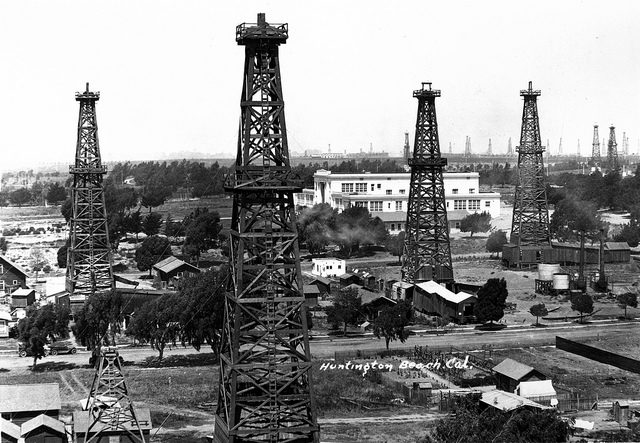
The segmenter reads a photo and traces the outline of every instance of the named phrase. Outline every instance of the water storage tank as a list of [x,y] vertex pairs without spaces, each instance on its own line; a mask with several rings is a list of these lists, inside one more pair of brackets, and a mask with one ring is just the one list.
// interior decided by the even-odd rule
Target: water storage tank
[[538,280],[553,281],[553,274],[560,273],[560,265],[556,263],[549,264],[541,263],[538,266]]
[[569,288],[569,284],[570,278],[569,274],[565,273],[556,273],[552,275],[553,281],[553,289],[558,290],[568,290]]

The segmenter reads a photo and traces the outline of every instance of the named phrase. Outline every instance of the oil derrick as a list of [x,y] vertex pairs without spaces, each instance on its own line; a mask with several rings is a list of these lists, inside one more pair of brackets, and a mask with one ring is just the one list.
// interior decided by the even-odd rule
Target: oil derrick
[[311,391],[311,366],[306,313],[301,274],[294,201],[294,193],[301,191],[303,184],[300,178],[291,174],[278,53],[279,45],[287,42],[288,24],[270,24],[265,21],[265,14],[259,13],[257,25],[244,23],[236,27],[236,42],[245,47],[244,81],[241,102],[241,117],[235,170],[226,178],[225,189],[233,194],[234,203],[230,230],[232,283],[226,295],[225,308],[225,323],[220,360],[220,377],[214,434],[214,442],[318,442],[319,436],[315,405]]
[[510,138],[509,136],[508,142],[507,155],[510,156],[514,155],[512,144],[511,136]]
[[617,144],[615,134],[615,127],[610,125],[610,132],[609,139],[607,147],[608,147],[607,152],[607,163],[608,171],[619,171],[620,167],[618,161]]
[[[537,97],[542,93],[538,90],[532,90],[532,82],[529,82],[529,88],[520,92],[524,99],[520,146],[516,148],[518,152],[518,180],[515,192],[511,236],[510,241],[520,247],[525,246],[550,246],[549,218],[545,185],[543,157],[544,148],[541,144],[537,104]],[[541,259],[538,253],[537,260]]]
[[469,136],[466,136],[465,145],[465,154],[464,152],[465,157],[469,157],[471,154],[471,141]]
[[598,131],[598,125],[594,125],[594,131],[592,147],[592,154],[590,162],[592,167],[599,169],[601,166],[601,160],[600,143]]
[[489,139],[487,153],[487,155],[491,156],[492,154],[493,156],[492,151],[492,145],[490,137]]
[[453,272],[443,180],[443,170],[447,163],[447,159],[441,158],[436,117],[435,98],[441,95],[440,90],[431,90],[431,83],[422,83],[422,89],[414,91],[413,96],[418,99],[418,107],[413,158],[408,162],[411,169],[411,176],[407,215],[405,243],[404,243],[402,276],[405,282],[414,283],[429,280],[440,282],[453,282]]
[[560,157],[563,153],[562,144],[562,137],[560,137],[559,145],[558,150],[558,154]]
[[408,160],[411,156],[409,138],[409,133],[407,132],[405,132],[404,137],[405,135],[404,150],[404,154],[403,152],[404,158]]
[[76,100],[80,102],[75,163],[70,166],[70,172],[73,177],[73,183],[71,192],[72,204],[72,213],[70,221],[70,240],[67,263],[66,286],[71,295],[71,305],[79,306],[91,295],[98,292],[111,290],[113,283],[113,279],[105,200],[103,189],[103,177],[106,173],[106,167],[101,164],[95,104],[99,97],[99,92],[90,92],[88,82],[84,93],[76,93]]
[[117,441],[142,442],[148,441],[144,434],[135,409],[129,395],[121,365],[121,360],[115,348],[103,348],[101,354],[85,409],[87,409],[79,414],[88,414],[88,423],[85,436],[84,443],[107,441],[112,441],[112,437]]
[[579,157],[581,156],[580,139],[577,140],[577,145],[576,156]]
[[622,141],[622,154],[623,156],[627,156],[628,154],[628,139],[626,135],[626,132],[623,132]]

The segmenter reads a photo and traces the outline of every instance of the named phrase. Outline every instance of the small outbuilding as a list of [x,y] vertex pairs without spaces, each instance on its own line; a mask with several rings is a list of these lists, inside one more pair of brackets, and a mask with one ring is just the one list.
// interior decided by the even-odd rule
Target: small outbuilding
[[558,405],[557,394],[552,384],[552,380],[539,380],[537,381],[524,381],[518,384],[515,391],[516,394],[545,405],[556,406]]
[[5,311],[0,311],[0,338],[8,338],[9,334],[9,329],[10,329],[9,325],[12,321],[12,317],[10,313]]
[[629,403],[626,401],[614,401],[612,407],[613,416],[615,421],[625,426],[627,425],[627,422],[630,418],[630,414]]
[[11,294],[11,306],[14,308],[25,308],[35,303],[36,293],[35,289],[23,288],[19,288],[14,290]]
[[162,289],[170,289],[174,288],[178,280],[195,275],[201,272],[199,268],[173,256],[171,256],[157,263],[153,267],[157,278],[161,281]]
[[342,259],[331,258],[325,259],[318,258],[316,259],[312,259],[312,269],[311,274],[322,277],[333,277],[338,276],[346,272],[346,261]]
[[538,410],[549,409],[548,407],[511,392],[507,392],[500,390],[492,390],[494,391],[483,392],[481,398],[481,403],[489,407],[492,407],[504,412],[509,412],[517,409],[524,408],[532,410]]
[[361,278],[356,275],[349,273],[345,273],[338,276],[338,279],[340,283],[340,287],[343,288],[353,284],[361,285],[361,280],[359,279]]
[[22,424],[21,429],[22,436],[24,443],[65,443],[68,441],[66,433],[65,425],[60,421],[43,414],[33,418]]
[[477,298],[475,295],[464,292],[455,293],[432,280],[416,284],[413,291],[413,305],[415,309],[426,314],[437,315],[448,321],[453,321],[459,323],[465,323],[468,319],[473,318],[473,311]]
[[390,293],[390,298],[397,300],[405,300],[412,301],[413,295],[414,285],[403,281],[398,281],[393,283]]
[[497,389],[509,392],[515,392],[516,389],[521,382],[547,380],[546,376],[534,368],[511,359],[507,358],[493,368],[496,379],[496,387]]
[[[116,431],[104,430],[105,424],[101,423],[96,424],[91,430],[89,437],[102,430],[100,443],[132,443],[139,440],[131,440],[129,432],[139,435],[139,432],[131,422],[122,420],[120,425],[123,429]],[[87,433],[91,424],[88,411],[73,411],[73,423],[74,441],[78,443],[84,443],[88,438]],[[146,443],[150,440],[150,432],[152,428],[150,413],[149,409],[143,408],[136,408],[135,411],[137,421]]]
[[319,289],[316,285],[303,285],[303,290],[305,298],[305,302],[308,307],[318,306],[318,300],[321,293]]
[[26,283],[27,275],[26,271],[16,264],[12,262],[4,256],[0,256],[0,293],[10,293],[19,288],[25,288],[27,287]]
[[309,284],[317,286],[320,291],[322,297],[323,296],[330,295],[331,293],[331,280],[327,278],[321,277],[315,277]]

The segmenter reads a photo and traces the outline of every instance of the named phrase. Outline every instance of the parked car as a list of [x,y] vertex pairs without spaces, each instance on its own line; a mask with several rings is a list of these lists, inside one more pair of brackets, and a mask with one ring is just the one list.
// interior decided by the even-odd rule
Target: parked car
[[[30,350],[29,352],[21,342],[18,347],[18,353],[19,357],[25,357],[30,356],[32,358],[33,354]],[[45,345],[44,347],[45,351],[45,356],[48,356],[50,352],[49,346]]]
[[68,342],[55,342],[49,345],[49,349],[50,355],[54,356],[58,354],[76,354],[77,350],[75,346]]

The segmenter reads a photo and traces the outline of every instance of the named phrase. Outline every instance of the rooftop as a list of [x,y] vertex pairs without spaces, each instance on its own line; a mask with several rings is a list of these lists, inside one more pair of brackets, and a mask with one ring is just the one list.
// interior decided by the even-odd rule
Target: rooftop
[[417,287],[431,294],[437,294],[444,299],[453,303],[457,304],[462,302],[470,298],[476,297],[474,295],[463,292],[454,293],[443,286],[439,284],[432,280],[422,283],[416,284],[416,288]]
[[25,297],[31,294],[31,293],[35,293],[35,289],[23,288],[19,288],[17,289],[11,293],[11,297],[16,296],[20,297],[21,296]]
[[39,415],[23,423],[21,427],[22,434],[25,435],[33,431],[42,426],[43,426],[55,431],[60,434],[66,435],[64,423],[58,420],[48,416],[44,414]]
[[4,262],[8,265],[12,267],[20,273],[27,277],[28,275],[26,271],[18,265],[9,260],[6,256],[1,256],[0,254],[0,262]]
[[502,411],[511,411],[526,406],[541,409],[550,409],[550,408],[515,394],[499,390],[490,391],[482,393],[481,402],[496,408]]
[[[17,440],[21,437],[21,427],[1,417],[0,418],[0,436],[3,434],[7,435]],[[0,437],[0,441],[6,441]]]
[[34,411],[57,410],[61,410],[61,403],[58,383],[43,383],[41,384],[30,384],[0,385],[0,412],[19,412]]
[[516,389],[519,394],[524,397],[542,397],[557,396],[556,392],[552,384],[552,380],[541,380],[539,381],[531,381],[521,382]]
[[535,370],[534,368],[511,359],[507,358],[499,364],[494,367],[493,370],[498,373],[506,376],[510,378],[515,380],[519,380],[524,377],[531,372]]
[[168,273],[173,271],[177,269],[182,266],[186,266],[190,268],[194,272],[200,272],[200,269],[188,263],[173,256],[164,259],[154,265],[153,268],[162,271],[160,272]]

